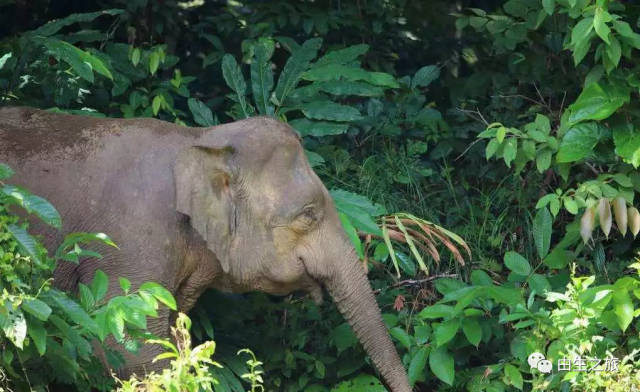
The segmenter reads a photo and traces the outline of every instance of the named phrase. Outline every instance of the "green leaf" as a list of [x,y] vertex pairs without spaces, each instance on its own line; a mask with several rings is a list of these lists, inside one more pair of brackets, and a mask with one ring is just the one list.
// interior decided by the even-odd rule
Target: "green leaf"
[[4,333],[6,338],[8,338],[15,346],[21,350],[23,349],[23,344],[27,334],[27,325],[26,320],[23,314],[20,310],[12,309],[7,309],[7,305],[10,307],[11,303],[9,303],[2,308],[0,308],[0,328]]
[[206,127],[216,125],[213,116],[212,111],[201,101],[194,98],[189,98],[187,102],[194,119],[194,122],[199,125]]
[[396,339],[399,342],[408,350],[411,348],[413,341],[412,342],[412,337],[401,327],[394,327],[389,330],[390,335]]
[[72,68],[79,76],[88,81],[93,83],[94,79],[93,70],[113,81],[113,76],[109,70],[99,58],[68,43],[54,38],[36,37],[34,40],[41,43],[59,59],[69,64]]
[[572,28],[571,39],[571,45],[575,47],[578,46],[584,45],[588,40],[589,35],[593,29],[593,17],[588,17],[581,20]]
[[360,259],[364,258],[364,253],[362,248],[362,244],[359,238],[356,230],[349,218],[345,213],[339,212],[338,215],[342,224],[344,230],[350,240],[356,251]]
[[543,7],[545,11],[548,15],[552,15],[554,11],[555,7],[555,0],[542,0]]
[[131,282],[127,279],[123,277],[119,277],[119,283],[121,288],[126,295],[131,287]]
[[487,160],[491,158],[496,152],[500,145],[496,139],[490,139],[490,140],[487,145],[485,150],[486,158]]
[[176,302],[174,298],[170,292],[165,288],[159,284],[154,282],[146,282],[141,285],[139,291],[145,291],[152,295],[159,301],[164,304],[172,310],[176,310],[177,308]]
[[302,105],[302,111],[307,118],[319,120],[344,121],[354,121],[362,119],[362,116],[356,108],[349,106],[343,105],[330,101],[315,101]]
[[91,310],[95,305],[95,300],[92,293],[91,289],[83,283],[78,283],[78,290],[80,298],[81,305],[87,310]]
[[[330,190],[330,194],[338,210],[350,216],[354,210],[360,214],[368,215],[370,217],[377,217],[386,214],[386,209],[381,205],[373,202],[366,197],[358,194],[339,189]],[[363,225],[371,229],[378,226],[371,220]],[[363,229],[366,227],[358,227]]]
[[391,74],[380,72],[370,72],[363,69],[359,68],[336,64],[330,64],[320,67],[311,69],[302,75],[305,80],[314,81],[329,81],[336,80],[359,81],[363,81],[371,84],[377,86],[392,88],[398,88],[399,85],[396,79]]
[[452,385],[455,377],[454,360],[452,356],[445,347],[440,347],[429,354],[429,364],[432,371],[437,377],[448,385]]
[[289,94],[297,86],[304,71],[307,70],[312,59],[316,57],[318,51],[322,43],[322,38],[314,38],[304,42],[302,46],[298,50],[294,51],[292,55],[286,62],[282,72],[279,77],[274,94],[278,102],[283,103]]
[[503,158],[507,167],[511,167],[511,163],[515,158],[517,154],[517,141],[515,137],[511,137],[504,143]]
[[1,71],[4,67],[6,63],[12,56],[12,52],[8,52],[10,53],[6,53],[1,57],[0,58],[0,69]]
[[257,110],[262,114],[267,115],[274,115],[274,109],[270,101],[270,95],[274,84],[274,80],[270,60],[274,51],[274,42],[269,39],[260,39],[257,45],[254,46],[254,58],[250,66],[252,90]]
[[358,44],[343,49],[335,50],[329,52],[315,62],[313,67],[317,67],[329,64],[346,64],[350,63],[369,50],[369,46],[365,44]]
[[610,28],[606,25],[605,15],[606,11],[600,7],[596,7],[594,16],[593,25],[595,30],[597,34],[602,40],[608,44],[610,43],[609,36],[610,32]]
[[632,124],[627,123],[618,126],[613,129],[613,137],[616,154],[621,157],[627,162],[632,164],[637,169],[640,165],[640,133],[635,130]]
[[234,57],[229,54],[225,54],[222,60],[222,69],[223,77],[226,83],[235,93],[239,104],[245,116],[248,117],[247,107],[245,93],[246,95],[246,84],[240,68]]
[[429,352],[427,347],[421,347],[413,356],[410,362],[408,371],[409,383],[412,388],[423,373],[425,369]]
[[440,70],[438,66],[434,65],[431,65],[422,67],[418,70],[412,79],[411,84],[411,88],[422,87],[427,87],[435,80],[440,76]]
[[15,174],[15,172],[7,165],[3,163],[0,163],[0,180],[4,180],[9,178]]
[[548,169],[550,168],[552,156],[552,151],[546,148],[538,152],[536,156],[536,167],[539,172],[542,173]]
[[21,227],[14,224],[9,224],[7,227],[8,232],[12,235],[22,250],[26,251],[26,255],[30,257],[36,264],[41,265],[42,263],[37,246],[37,242],[26,230]]
[[562,139],[556,159],[560,163],[572,162],[580,160],[590,155],[597,144],[604,138],[607,130],[596,122],[579,123],[569,129]]
[[383,96],[385,90],[381,87],[372,85],[368,83],[357,81],[347,81],[329,80],[331,81],[317,82],[311,85],[320,90],[328,93],[334,95],[342,96],[347,95],[351,95],[367,97]]
[[374,377],[370,375],[365,374],[361,374],[351,380],[345,381],[339,384],[334,388],[332,388],[330,392],[387,392],[386,388]]
[[468,341],[477,348],[482,338],[482,329],[477,319],[473,318],[464,318],[462,321],[462,326],[463,332]]
[[607,86],[606,90],[597,83],[594,82],[585,87],[575,102],[569,108],[570,112],[569,123],[574,124],[586,120],[602,120],[607,118],[623,105],[629,101],[629,92],[613,86]]
[[154,51],[150,54],[149,61],[149,71],[152,76],[156,73],[159,66],[160,60],[160,55],[159,53]]
[[528,282],[531,289],[535,290],[538,295],[543,295],[547,292],[551,290],[551,286],[547,278],[542,275],[533,273]]
[[441,304],[434,304],[423,309],[418,315],[419,318],[424,319],[431,319],[444,318],[455,314],[454,309],[452,306]]
[[442,322],[441,324],[436,327],[434,333],[437,346],[442,346],[447,343],[454,338],[458,331],[460,327],[460,320],[456,318]]
[[28,313],[29,313],[37,318],[42,321],[46,321],[49,317],[52,311],[50,307],[44,302],[36,298],[32,298],[30,299],[26,299],[22,304],[21,308]]
[[625,329],[626,330],[633,320],[634,306],[630,296],[625,288],[621,287],[616,287],[613,295],[614,311],[618,325],[624,333]]
[[164,101],[164,99],[163,95],[157,95],[153,98],[152,103],[152,111],[154,116],[157,116],[162,105]]
[[504,262],[506,267],[510,270],[514,272],[519,275],[528,276],[531,272],[531,267],[528,261],[522,256],[518,253],[513,251],[507,251],[504,256]]
[[533,224],[533,235],[537,251],[540,258],[543,259],[549,252],[552,228],[552,218],[547,208],[542,208],[537,211]]
[[108,289],[108,281],[109,281],[108,277],[102,270],[98,269],[95,273],[92,282],[90,286],[92,294],[96,302],[98,302],[102,300],[106,294]]
[[45,223],[56,228],[61,228],[62,223],[61,218],[57,210],[45,199],[35,195],[19,187],[11,185],[4,185],[0,190],[0,194],[3,194],[9,198],[9,203],[17,204],[26,210],[27,212],[32,213],[39,217]]
[[521,373],[516,367],[512,365],[507,363],[504,368],[504,371],[509,383],[519,390],[523,390],[523,378]]
[[27,34],[41,36],[50,36],[55,34],[63,28],[70,25],[81,22],[90,22],[102,15],[109,15],[113,16],[123,14],[125,10],[117,9],[110,9],[88,13],[75,13],[61,19],[51,21],[40,27],[34,30],[27,32]]
[[339,354],[346,349],[355,346],[358,342],[357,338],[354,333],[352,329],[348,323],[343,323],[334,329],[331,333],[331,339],[338,351]]
[[321,137],[325,136],[343,134],[347,132],[349,126],[345,123],[330,122],[324,121],[312,121],[305,118],[292,120],[288,123],[302,136],[308,136]]
[[95,321],[92,319],[80,305],[68,297],[63,293],[57,290],[51,290],[45,293],[72,321],[81,326],[88,329],[91,332],[97,335],[99,332],[99,328]]
[[42,324],[33,320],[29,320],[27,332],[29,336],[33,341],[40,356],[44,355],[46,351],[46,344],[47,332]]

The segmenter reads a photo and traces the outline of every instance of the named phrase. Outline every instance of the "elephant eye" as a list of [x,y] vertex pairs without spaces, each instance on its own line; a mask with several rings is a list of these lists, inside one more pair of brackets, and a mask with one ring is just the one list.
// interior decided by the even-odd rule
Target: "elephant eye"
[[297,223],[303,226],[308,227],[314,224],[318,219],[317,212],[313,206],[307,206],[300,212],[296,218],[296,223]]

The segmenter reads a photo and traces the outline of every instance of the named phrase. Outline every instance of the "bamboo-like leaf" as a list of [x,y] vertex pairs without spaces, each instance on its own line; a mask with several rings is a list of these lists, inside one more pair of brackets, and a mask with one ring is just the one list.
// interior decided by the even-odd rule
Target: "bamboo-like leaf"
[[618,229],[624,238],[625,234],[626,235],[628,223],[628,213],[626,204],[626,200],[622,197],[617,197],[612,201],[613,207],[614,216]]
[[247,110],[246,97],[245,98],[246,90],[246,84],[240,68],[237,62],[233,56],[229,54],[225,54],[222,61],[222,67],[223,77],[228,86],[235,92],[239,104],[246,118],[249,117]]
[[383,239],[388,249],[393,263],[396,270],[396,273],[397,277],[400,277],[400,273],[398,261],[396,257],[395,250],[394,250],[390,240],[388,229],[385,222],[383,221],[382,227],[382,231]]
[[628,225],[630,230],[634,237],[635,238],[638,233],[639,231],[640,233],[640,213],[637,208],[633,207],[632,207],[628,209]]
[[598,209],[600,227],[603,232],[607,238],[611,230],[612,225],[612,221],[611,206],[609,202],[606,198],[601,198],[599,202]]
[[587,208],[583,214],[581,219],[580,230],[580,234],[585,244],[591,239],[595,223],[595,212],[593,208]]
[[259,113],[266,115],[274,115],[274,110],[273,106],[270,102],[270,94],[274,83],[270,60],[274,51],[274,45],[273,41],[266,39],[262,39],[254,48],[255,55],[250,67],[252,91],[256,107]]
[[291,56],[286,63],[280,76],[275,91],[275,97],[280,104],[283,104],[288,95],[297,85],[303,73],[309,66],[311,60],[315,58],[318,50],[322,43],[322,38],[315,38],[307,41],[298,49]]
[[395,219],[396,224],[404,235],[408,245],[411,251],[418,263],[421,269],[427,274],[429,273],[429,270],[413,242],[411,235],[407,231],[405,227],[396,214]]

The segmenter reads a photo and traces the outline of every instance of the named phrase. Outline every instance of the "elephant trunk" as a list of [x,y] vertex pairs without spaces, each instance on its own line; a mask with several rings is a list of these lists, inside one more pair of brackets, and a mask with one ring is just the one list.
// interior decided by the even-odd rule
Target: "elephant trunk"
[[[406,373],[381,317],[381,313],[364,270],[354,255],[347,262],[336,260],[337,265],[334,274],[325,281],[325,285],[340,311],[348,322],[392,392],[411,392]],[[353,249],[349,252],[353,255]]]

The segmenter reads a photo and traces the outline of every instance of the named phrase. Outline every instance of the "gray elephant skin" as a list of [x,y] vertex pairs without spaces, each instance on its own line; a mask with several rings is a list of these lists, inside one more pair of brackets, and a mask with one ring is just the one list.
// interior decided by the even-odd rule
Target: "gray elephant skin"
[[[180,311],[187,312],[206,289],[213,288],[229,292],[262,291],[280,296],[298,290],[309,292],[315,300],[321,300],[323,287],[327,289],[392,392],[410,392],[406,373],[386,329],[365,272],[343,230],[333,202],[327,190],[309,165],[297,135],[289,126],[273,118],[257,117],[208,128],[191,128],[153,119],[112,119],[56,114],[29,108],[0,108],[0,161],[9,164],[16,172],[12,182],[48,199],[58,208],[63,220],[63,230],[56,231],[33,222],[33,229],[44,236],[47,246],[58,245],[67,232],[106,232],[121,249],[97,248],[105,256],[101,261],[89,260],[78,264],[60,263],[53,280],[59,288],[73,291],[79,282],[88,283],[98,267],[110,276],[109,296],[120,294],[117,277],[127,277],[134,288],[147,281],[160,282],[174,294]],[[126,371],[150,369],[156,347],[145,345],[137,354],[127,356]],[[148,322],[151,332],[167,337],[172,316],[167,309]]]

